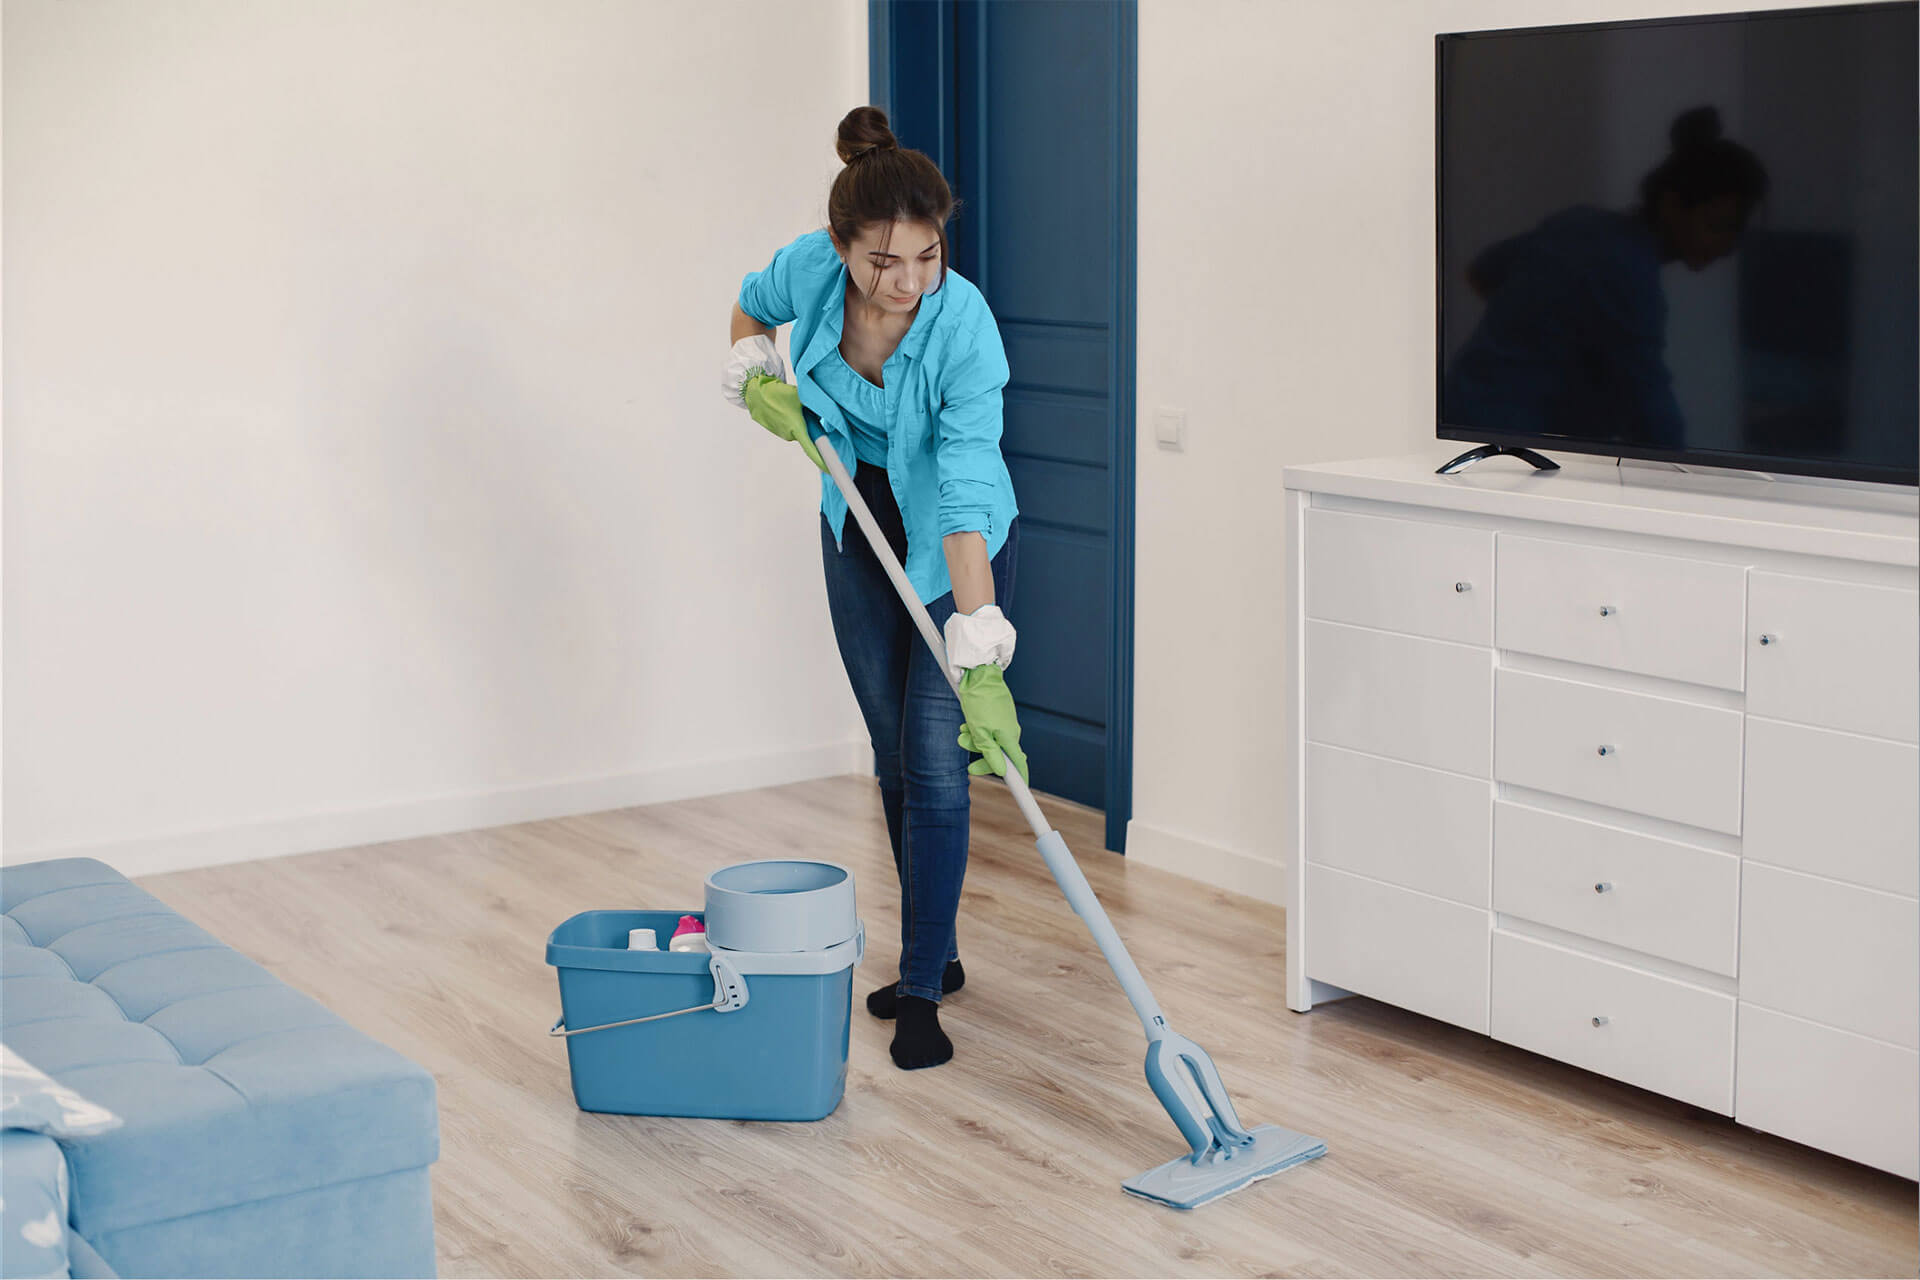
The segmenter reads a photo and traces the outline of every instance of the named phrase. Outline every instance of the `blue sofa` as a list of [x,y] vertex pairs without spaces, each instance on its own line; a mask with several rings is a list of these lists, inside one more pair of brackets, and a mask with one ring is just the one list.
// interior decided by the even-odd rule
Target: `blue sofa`
[[[19,1173],[65,1194],[74,1273],[137,1276],[432,1276],[435,1268],[430,1173],[439,1143],[434,1077],[191,923],[100,861],[68,859],[0,868],[0,1041],[56,1081],[122,1118],[120,1127],[90,1136],[57,1138],[67,1176],[44,1169],[54,1138],[7,1131],[9,1202]],[[4,1207],[8,1240],[18,1227],[12,1202]]]

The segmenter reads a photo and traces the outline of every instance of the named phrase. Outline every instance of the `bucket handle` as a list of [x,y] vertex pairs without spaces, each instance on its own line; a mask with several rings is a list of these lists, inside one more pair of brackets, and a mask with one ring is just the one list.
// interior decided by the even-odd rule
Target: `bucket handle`
[[749,993],[744,978],[727,959],[718,954],[710,955],[709,967],[714,983],[714,1000],[710,1003],[658,1014],[583,1028],[566,1029],[564,1012],[549,1031],[550,1037],[568,1037],[595,1031],[639,1024],[710,1010],[725,1013],[741,1009],[748,1003]]

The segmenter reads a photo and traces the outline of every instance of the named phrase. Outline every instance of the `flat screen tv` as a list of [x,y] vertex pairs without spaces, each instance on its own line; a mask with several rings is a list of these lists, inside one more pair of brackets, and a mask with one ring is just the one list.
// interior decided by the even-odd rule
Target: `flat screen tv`
[[1915,3],[1793,9],[1663,20],[1444,34],[1437,38],[1438,436],[1450,440],[1911,485],[1920,479],[1920,279],[1916,266],[1920,110]]

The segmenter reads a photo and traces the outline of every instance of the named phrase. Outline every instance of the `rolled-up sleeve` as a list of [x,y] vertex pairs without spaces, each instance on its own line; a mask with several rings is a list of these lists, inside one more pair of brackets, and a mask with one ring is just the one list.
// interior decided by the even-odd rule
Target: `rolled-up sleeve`
[[996,474],[1004,467],[999,453],[1003,426],[1003,394],[1010,372],[998,330],[989,318],[966,353],[951,365],[942,381],[942,400],[935,426],[935,451],[939,482],[939,524],[941,537],[972,531],[991,537]]
[[766,268],[746,274],[741,285],[738,304],[747,315],[771,327],[776,327],[794,320],[798,313],[795,301],[797,278],[817,255],[811,242],[819,238],[819,233],[807,233],[778,250]]

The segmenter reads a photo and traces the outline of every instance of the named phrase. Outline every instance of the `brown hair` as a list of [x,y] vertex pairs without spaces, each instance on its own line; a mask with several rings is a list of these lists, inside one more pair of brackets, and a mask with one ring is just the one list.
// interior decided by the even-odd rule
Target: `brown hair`
[[833,182],[828,201],[828,225],[841,246],[850,246],[862,229],[877,224],[885,225],[881,246],[884,251],[890,242],[892,225],[896,220],[922,221],[934,226],[939,238],[941,261],[941,287],[945,284],[949,258],[949,246],[945,225],[957,204],[946,181],[937,166],[922,151],[900,148],[883,110],[871,105],[856,107],[843,118],[837,129],[836,150],[846,166]]

